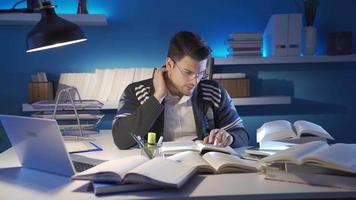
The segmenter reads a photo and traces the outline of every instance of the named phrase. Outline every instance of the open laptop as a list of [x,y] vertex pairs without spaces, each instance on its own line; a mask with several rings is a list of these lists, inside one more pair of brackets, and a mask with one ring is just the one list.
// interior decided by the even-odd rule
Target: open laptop
[[[28,168],[35,169],[48,172],[66,176],[71,176],[78,172],[79,172],[94,166],[94,164],[82,163],[71,161],[69,154],[66,149],[63,138],[56,120],[8,115],[0,115],[0,121],[13,147],[14,148],[23,167]],[[78,167],[74,167],[75,163]]]

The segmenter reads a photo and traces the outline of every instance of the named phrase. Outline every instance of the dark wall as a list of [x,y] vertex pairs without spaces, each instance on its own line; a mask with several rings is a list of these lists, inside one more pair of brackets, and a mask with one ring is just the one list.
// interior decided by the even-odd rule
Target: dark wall
[[[55,79],[61,72],[94,72],[95,68],[103,68],[139,66],[145,67],[158,66],[163,64],[169,39],[174,33],[180,30],[191,30],[200,33],[212,47],[214,56],[221,57],[226,55],[226,40],[229,33],[241,31],[263,31],[269,17],[273,14],[302,12],[302,0],[196,0],[192,1],[184,0],[114,0],[98,1],[88,0],[89,13],[102,13],[108,16],[108,26],[88,27],[81,27],[89,40],[85,43],[29,54],[25,54],[25,37],[32,26],[18,26],[0,25],[0,114],[21,114],[21,104],[27,101],[27,83],[30,79],[30,74],[43,70]],[[336,63],[265,65],[215,67],[216,72],[246,72],[252,80],[253,95],[273,95],[284,94],[293,96],[293,103],[289,105],[265,106],[247,106],[238,108],[251,135],[251,144],[255,144],[255,130],[265,122],[276,119],[285,119],[293,121],[299,119],[310,120],[320,124],[332,134],[339,142],[356,142],[356,135],[350,130],[356,117],[355,110],[355,97],[353,83],[356,77],[355,68],[355,63]],[[355,18],[356,1],[350,0],[324,0],[320,2],[315,25],[318,29],[318,54],[325,54],[325,34],[330,31],[356,30],[355,23],[351,20]],[[57,13],[76,13],[76,1],[57,0],[52,2],[58,5]],[[113,113],[109,113],[101,126],[105,128],[110,128]],[[15,0],[3,0],[0,6],[2,9],[11,7]],[[353,43],[354,51],[356,46],[354,37]]]

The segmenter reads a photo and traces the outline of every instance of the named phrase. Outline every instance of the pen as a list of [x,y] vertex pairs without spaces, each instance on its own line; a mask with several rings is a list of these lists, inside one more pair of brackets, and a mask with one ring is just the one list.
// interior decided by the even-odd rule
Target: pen
[[140,136],[136,136],[135,134],[131,133],[131,135],[136,142],[146,155],[148,158],[152,159],[152,156],[148,150],[145,146],[143,141],[142,140]]
[[163,136],[160,136],[160,137],[157,143],[157,146],[161,146],[163,141]]
[[157,143],[156,149],[154,155],[155,157],[159,156],[163,157],[162,156],[164,157],[164,155],[161,155],[161,148],[163,140],[163,136],[160,136],[160,137]]
[[141,141],[139,139],[135,134],[131,133],[131,135],[132,137],[139,146],[141,148],[143,145]]
[[144,142],[140,136],[136,136],[142,147],[144,146]]

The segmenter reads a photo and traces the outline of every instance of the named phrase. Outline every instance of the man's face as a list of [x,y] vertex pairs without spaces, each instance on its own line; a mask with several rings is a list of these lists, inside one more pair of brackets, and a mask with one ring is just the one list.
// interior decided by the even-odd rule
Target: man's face
[[167,58],[166,66],[169,74],[169,77],[172,83],[175,88],[180,94],[180,95],[184,95],[188,96],[191,95],[194,90],[196,86],[202,78],[206,73],[206,67],[207,59],[200,61],[195,60],[189,56],[185,56],[180,60],[174,60],[171,58]]

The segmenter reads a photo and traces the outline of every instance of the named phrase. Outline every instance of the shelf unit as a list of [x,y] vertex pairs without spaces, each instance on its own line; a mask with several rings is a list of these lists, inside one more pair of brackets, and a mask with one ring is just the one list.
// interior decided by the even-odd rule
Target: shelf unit
[[291,104],[291,97],[289,96],[261,96],[259,97],[246,97],[236,98],[232,98],[232,100],[236,106],[241,106],[260,105],[274,105],[287,104]]
[[[41,13],[11,13],[9,14],[0,14],[0,25],[34,25],[39,21],[41,17]],[[105,15],[101,14],[59,14],[59,16],[67,20],[75,23],[79,25],[90,26],[106,26],[107,24],[107,19]]]
[[[342,62],[356,62],[356,53],[351,55],[346,55],[330,56],[326,55],[316,56],[297,56],[291,57],[293,56],[287,57],[289,56],[283,57],[249,57],[239,58],[235,57],[231,58],[214,58],[214,66],[225,65],[249,65],[272,64],[294,64],[319,63]],[[233,98],[233,102],[237,105],[270,105],[287,104],[291,104],[291,96],[261,96],[259,97],[235,98]]]
[[[291,102],[291,97],[289,96],[263,96],[261,97],[250,97],[232,98],[232,100],[236,106],[261,105],[267,105],[286,104],[290,104]],[[116,110],[118,107],[118,101],[106,101],[108,102],[103,102],[103,106],[102,106],[101,110]],[[38,109],[34,108],[32,104],[27,103],[23,103],[25,104],[22,104],[22,111],[25,112],[32,112],[41,111]]]
[[344,62],[356,62],[356,54],[351,54],[353,55],[346,55],[330,56],[326,55],[314,56],[299,56],[271,57],[253,57],[235,58],[237,57],[229,58],[214,58],[214,64],[217,65],[242,65],[265,64],[284,64],[307,63],[311,63]]

